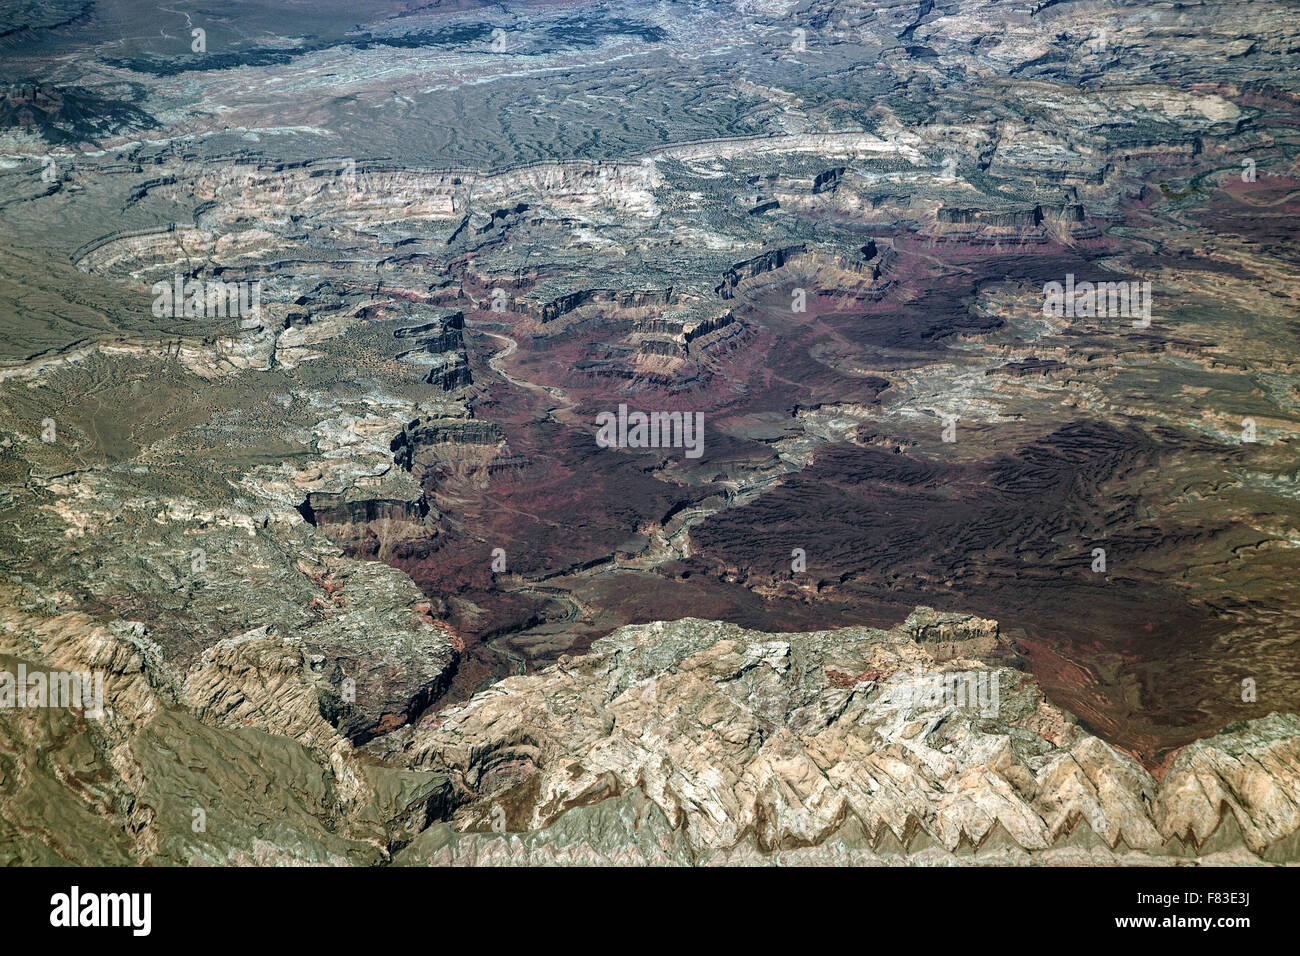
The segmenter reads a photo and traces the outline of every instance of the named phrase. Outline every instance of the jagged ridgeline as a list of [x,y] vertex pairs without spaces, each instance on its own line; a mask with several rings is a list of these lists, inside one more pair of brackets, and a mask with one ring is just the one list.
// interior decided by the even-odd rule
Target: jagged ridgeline
[[[376,5],[312,0],[309,28],[297,7],[214,0],[181,9],[128,0],[0,1],[0,385],[0,862],[385,864],[546,862],[1277,863],[1297,858],[1300,668],[1294,650],[1299,413],[1295,394],[1300,23],[1283,0],[1150,5],[1139,0],[848,0]],[[90,674],[101,707],[42,706],[16,688],[38,673],[43,695]]]
[[[103,716],[89,720],[67,709],[0,710],[4,732],[26,746],[0,754],[0,770],[16,784],[0,808],[0,841],[6,863],[367,863],[428,864],[609,863],[894,863],[1081,864],[1154,862],[1251,863],[1300,861],[1300,809],[1284,795],[1300,784],[1300,718],[1277,715],[1237,725],[1173,754],[1158,780],[1131,757],[1082,730],[1072,716],[1049,704],[989,620],[921,608],[893,631],[856,628],[803,634],[766,634],[701,619],[627,627],[597,642],[590,653],[508,681],[441,714],[438,721],[385,734],[358,751],[343,733],[350,713],[303,642],[261,629],[215,645],[185,671],[168,664],[139,630],[95,626],[82,615],[29,614],[7,619],[5,667],[17,666],[15,643],[52,661],[107,669]],[[70,788],[59,783],[88,760],[99,769],[94,788]]]

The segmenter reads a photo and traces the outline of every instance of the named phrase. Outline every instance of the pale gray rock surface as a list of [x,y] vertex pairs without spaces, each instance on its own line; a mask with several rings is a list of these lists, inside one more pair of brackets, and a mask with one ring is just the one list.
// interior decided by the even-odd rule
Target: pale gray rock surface
[[[387,757],[448,775],[463,801],[448,824],[421,833],[397,858],[406,863],[619,862],[668,863],[688,853],[691,862],[912,862],[1111,863],[1199,858],[1226,863],[1293,857],[1300,778],[1300,718],[1279,715],[1240,725],[1182,750],[1159,782],[1138,761],[1084,731],[1072,716],[1047,702],[1030,676],[1010,666],[951,656],[953,648],[998,645],[995,622],[920,609],[893,631],[858,628],[803,634],[765,634],[693,619],[623,628],[599,642],[583,658],[567,659],[535,675],[508,678],[464,704],[387,738]],[[961,701],[953,691],[958,674],[985,688],[982,699]]]

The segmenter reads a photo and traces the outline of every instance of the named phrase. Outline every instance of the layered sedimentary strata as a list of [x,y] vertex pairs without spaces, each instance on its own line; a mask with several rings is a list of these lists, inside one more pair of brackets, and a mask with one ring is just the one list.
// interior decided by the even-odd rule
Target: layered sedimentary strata
[[5,746],[0,752],[3,799],[0,811],[0,855],[8,864],[361,864],[381,862],[423,827],[448,795],[446,781],[438,776],[382,768],[359,758],[324,715],[322,658],[304,653],[301,641],[258,632],[213,646],[185,674],[172,667],[144,629],[97,625],[83,615],[33,610],[19,613],[6,606],[1,661],[10,674],[21,664],[30,669],[93,669],[104,676],[103,713],[93,717],[80,708],[34,707],[0,710]]
[[714,622],[689,620],[628,627],[534,675],[509,678],[467,702],[375,739],[360,753],[347,740],[348,708],[333,701],[327,664],[298,641],[261,630],[220,642],[184,671],[169,664],[144,630],[98,625],[84,616],[36,609],[3,612],[5,666],[96,668],[105,675],[102,715],[64,708],[4,709],[0,718],[11,746],[0,752],[5,785],[0,822],[7,862],[89,863],[578,864],[866,863],[1107,864],[1140,862],[1246,864],[1295,861],[1299,827],[1300,721],[1282,714],[1244,723],[1178,751],[1156,779],[1138,761],[1082,730],[1073,716],[1048,703],[989,620],[918,609],[897,628],[766,634]]
[[[213,2],[206,59],[185,48],[188,15],[19,11],[0,109],[0,485],[0,617],[14,664],[98,666],[109,676],[112,715],[99,723],[61,712],[3,714],[1,818],[12,859],[129,861],[452,861],[1005,860],[1292,859],[1297,660],[1297,309],[1297,22],[1284,3],[995,2],[743,3],[407,10],[394,19],[327,3],[308,38],[292,14]],[[596,416],[618,408],[704,417],[703,453],[597,444]],[[886,692],[918,684],[911,668],[998,676],[1004,711],[987,715],[901,704]],[[1147,309],[1044,309],[1047,288],[1149,283]],[[218,291],[178,310],[155,299],[176,286]]]
[[1072,716],[1047,702],[1035,681],[1008,659],[995,622],[920,608],[891,632],[859,628],[804,634],[765,634],[696,619],[629,627],[600,640],[581,658],[565,659],[533,676],[516,677],[385,742],[385,756],[448,775],[462,800],[448,822],[429,827],[395,858],[409,864],[848,862],[1114,863],[1147,860],[1241,863],[1293,859],[1300,812],[1292,798],[1300,767],[1300,720],[1279,714],[1237,726],[1178,752],[1158,781],[1138,761],[1082,730]]

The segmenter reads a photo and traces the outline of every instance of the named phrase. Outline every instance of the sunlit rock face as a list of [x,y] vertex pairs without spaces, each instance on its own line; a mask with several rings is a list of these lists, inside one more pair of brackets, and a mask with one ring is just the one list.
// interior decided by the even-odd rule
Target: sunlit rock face
[[[1195,860],[1238,864],[1291,858],[1300,821],[1292,797],[1299,770],[1300,719],[1279,715],[1241,724],[1181,751],[1159,782],[1136,759],[1080,729],[1075,718],[1046,701],[1039,686],[1009,658],[995,622],[921,608],[891,632],[859,628],[800,634],[766,634],[697,619],[628,627],[598,641],[584,657],[563,660],[533,676],[508,678],[470,701],[390,738],[388,758],[447,775],[464,796],[449,821],[426,830],[398,855],[397,862],[427,864],[811,862],[1080,864]],[[952,654],[955,643],[986,648],[986,661]]]
[[1285,0],[1199,4],[775,0],[381,7],[315,0],[310,37],[298,13],[217,1],[200,12],[1,2],[0,156],[0,670],[87,672],[102,678],[105,710],[0,708],[0,860],[19,862],[1080,862],[1293,860],[1296,851],[1297,567],[1297,125],[1300,25]]
[[[0,821],[9,863],[294,863],[439,865],[823,863],[1117,864],[1147,862],[1242,865],[1296,861],[1300,812],[1291,796],[1300,782],[1300,720],[1289,714],[1244,722],[1180,750],[1158,780],[1133,757],[1081,729],[1074,717],[1048,702],[991,620],[918,608],[897,628],[769,634],[696,619],[627,627],[532,675],[507,678],[461,705],[430,712],[415,724],[378,734],[359,752],[331,722],[349,703],[336,701],[326,662],[297,640],[260,630],[215,644],[182,673],[141,630],[97,627],[83,615],[6,611],[0,663],[12,671],[22,660],[106,675],[98,708],[7,709],[0,718],[11,747],[0,758],[8,783]],[[95,787],[71,788],[60,782],[85,771],[87,759],[97,767]],[[982,648],[982,659],[952,653],[956,644]]]

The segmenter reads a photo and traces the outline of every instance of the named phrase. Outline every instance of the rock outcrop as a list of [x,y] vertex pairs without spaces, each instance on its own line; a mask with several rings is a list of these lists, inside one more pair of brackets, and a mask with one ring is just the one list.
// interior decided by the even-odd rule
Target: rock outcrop
[[[1295,581],[1300,410],[1295,393],[1300,26],[1285,0],[1147,4],[1141,0],[731,0],[519,5],[418,4],[303,34],[295,9],[262,5],[255,32],[209,22],[211,53],[195,58],[180,13],[113,4],[125,44],[104,44],[84,0],[15,5],[13,69],[57,79],[0,88],[0,552],[0,673],[57,669],[102,677],[105,709],[0,706],[0,863],[143,863],[1287,862],[1300,856]],[[698,458],[668,444],[612,449],[593,435],[602,410],[698,415]],[[1099,296],[1070,311],[1045,308],[1060,284]],[[913,606],[971,609],[1013,628],[1029,673],[992,621]],[[765,634],[685,616],[763,623],[792,633]],[[863,619],[897,628],[816,630]]]
[[361,758],[326,719],[324,656],[305,653],[300,640],[259,631],[213,645],[185,674],[170,664],[140,626],[103,626],[82,614],[15,609],[7,592],[0,633],[0,672],[9,673],[62,670],[87,671],[102,676],[102,713],[76,706],[0,707],[0,863],[49,865],[214,864],[378,864],[444,812],[450,792],[445,776],[384,767]]
[[992,621],[920,608],[897,628],[770,634],[694,619],[627,627],[536,674],[508,678],[468,700],[399,729],[372,723],[364,751],[356,751],[328,656],[263,629],[215,644],[183,672],[165,660],[140,627],[104,627],[79,613],[7,612],[0,665],[103,671],[103,713],[55,707],[0,709],[0,839],[6,862],[143,863],[578,864],[879,863],[1102,864],[1148,862],[1293,863],[1300,847],[1300,717],[1278,715],[1234,726],[1176,753],[1159,781],[1136,760],[1086,732],[1023,672]]
[[[1074,717],[1046,701],[1034,681],[1014,665],[993,621],[920,609],[892,632],[860,628],[802,634],[766,634],[698,619],[627,627],[597,642],[588,656],[565,660],[535,675],[508,678],[476,698],[384,740],[377,753],[450,777],[463,802],[448,821],[422,832],[397,858],[408,863],[676,862],[923,863],[1110,863],[1204,859],[1227,863],[1291,860],[1300,830],[1300,718],[1277,715],[1235,727],[1181,751],[1160,782],[1136,760],[1083,730]],[[968,653],[975,650],[1003,661],[990,664]]]

